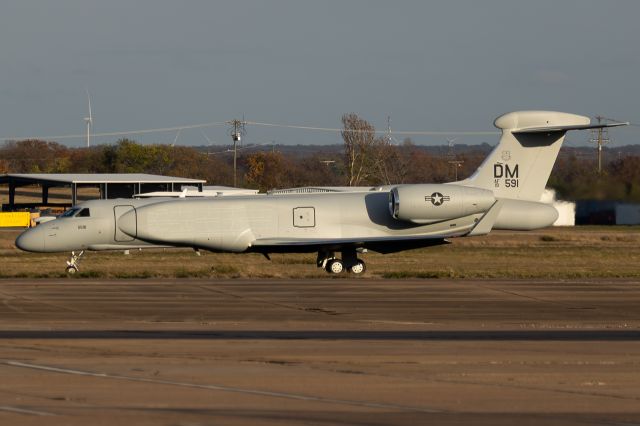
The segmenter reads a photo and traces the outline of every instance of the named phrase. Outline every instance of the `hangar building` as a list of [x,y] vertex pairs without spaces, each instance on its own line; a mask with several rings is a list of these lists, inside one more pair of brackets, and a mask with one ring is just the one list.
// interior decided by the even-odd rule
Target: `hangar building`
[[[9,202],[1,207],[3,211],[14,211],[18,209],[22,209],[56,205],[63,207],[77,204],[78,198],[78,189],[89,187],[99,189],[99,198],[103,199],[124,198],[132,198],[134,194],[157,191],[179,191],[182,186],[198,187],[198,191],[202,191],[205,180],[146,174],[129,173],[103,174],[6,174],[0,175],[0,185],[8,185]],[[36,202],[15,204],[16,188],[35,185],[42,187],[41,203]],[[49,189],[57,187],[71,188],[71,198],[69,203],[49,203]]]

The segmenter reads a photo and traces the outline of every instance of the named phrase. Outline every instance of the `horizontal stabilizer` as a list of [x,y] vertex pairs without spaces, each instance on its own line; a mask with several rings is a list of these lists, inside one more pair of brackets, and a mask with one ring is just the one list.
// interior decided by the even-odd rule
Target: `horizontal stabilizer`
[[629,122],[616,122],[612,123],[605,123],[593,124],[557,126],[535,127],[531,127],[514,130],[511,132],[514,134],[521,134],[544,133],[566,132],[572,130],[583,130],[603,128],[614,127],[629,125]]
[[[497,198],[522,200],[536,202],[540,199],[566,134],[569,130],[584,130],[622,126],[628,123],[610,121],[592,124],[590,117],[554,111],[517,111],[504,114],[494,120],[494,125],[503,131],[499,143],[471,177],[457,184],[491,190]],[[475,232],[479,232],[484,229],[479,225]]]

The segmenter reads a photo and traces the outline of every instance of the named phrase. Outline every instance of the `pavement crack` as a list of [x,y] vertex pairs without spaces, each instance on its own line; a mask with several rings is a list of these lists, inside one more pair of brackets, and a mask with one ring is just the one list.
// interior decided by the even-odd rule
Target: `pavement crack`
[[483,285],[478,284],[478,287],[488,290],[496,292],[510,295],[542,303],[546,303],[553,304],[565,307],[572,309],[598,309],[595,307],[577,307],[574,305],[546,299],[530,296],[513,291],[502,289],[494,288],[489,286]]
[[[3,292],[0,292],[0,295],[9,298],[4,300],[5,302],[9,299],[14,300],[23,300],[31,303],[40,304],[75,313],[80,314],[84,314],[85,312],[76,309],[70,308],[66,306],[53,303],[40,299],[32,298],[24,296],[16,296],[7,294]],[[31,313],[16,307],[11,307],[5,303],[6,306],[11,309],[19,313],[24,314],[29,314]]]
[[169,380],[121,375],[119,374],[103,373],[22,362],[13,360],[1,360],[0,363],[12,367],[29,369],[53,373],[106,379],[182,387],[250,395],[255,395],[274,398],[312,402],[377,409],[384,410],[398,410],[406,412],[435,413],[441,413],[446,411],[432,408],[411,406],[389,403],[382,403],[370,401],[341,399],[290,392],[274,391],[252,388],[245,388],[215,384],[202,384]]
[[310,307],[287,304],[279,302],[273,302],[258,298],[243,296],[228,291],[202,286],[197,287],[203,290],[220,294],[242,300],[263,304],[269,305],[291,310],[329,315],[333,316],[338,315],[343,315],[344,313],[320,307]]

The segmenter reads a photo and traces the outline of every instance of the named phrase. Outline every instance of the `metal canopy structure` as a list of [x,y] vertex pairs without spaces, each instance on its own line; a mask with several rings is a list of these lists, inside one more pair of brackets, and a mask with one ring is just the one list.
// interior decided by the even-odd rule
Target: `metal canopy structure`
[[49,205],[49,189],[56,187],[71,187],[71,205],[77,204],[78,188],[83,187],[95,187],[100,189],[100,199],[125,198],[130,198],[136,193],[156,191],[177,191],[183,186],[195,186],[201,192],[206,180],[157,175],[133,173],[121,173],[113,174],[107,173],[99,174],[6,174],[0,175],[0,184],[9,184],[9,203],[6,209],[10,211],[15,209],[15,194],[18,187],[33,185],[40,185],[42,189],[42,205]]

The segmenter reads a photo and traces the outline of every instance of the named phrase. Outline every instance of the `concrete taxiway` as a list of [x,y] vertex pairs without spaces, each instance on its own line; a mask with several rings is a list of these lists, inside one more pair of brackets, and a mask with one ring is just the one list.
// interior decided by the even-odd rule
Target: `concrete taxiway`
[[68,280],[0,280],[0,424],[298,425],[351,424],[368,425],[467,424],[636,424],[640,422],[640,282],[625,280],[555,281],[345,280],[161,280]]

